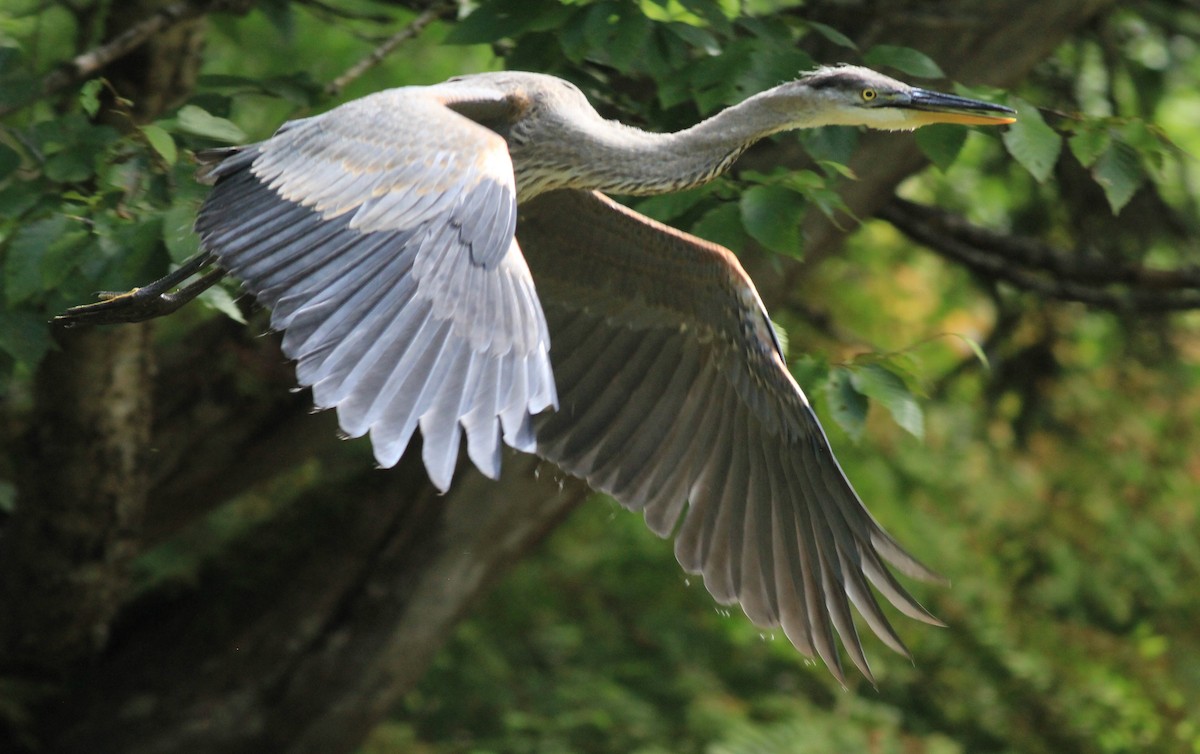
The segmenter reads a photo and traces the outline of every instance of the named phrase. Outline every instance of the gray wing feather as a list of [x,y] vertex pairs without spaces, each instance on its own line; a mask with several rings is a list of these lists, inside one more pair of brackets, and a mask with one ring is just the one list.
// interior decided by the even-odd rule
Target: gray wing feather
[[534,447],[531,417],[558,402],[548,354],[548,330],[529,271],[515,242],[516,195],[511,163],[502,137],[453,112],[447,105],[470,101],[478,112],[504,113],[511,107],[506,94],[475,83],[450,83],[432,87],[389,90],[349,103],[326,114],[286,124],[269,140],[249,147],[219,152],[205,176],[216,184],[196,223],[204,246],[272,312],[272,327],[284,331],[283,352],[296,361],[298,382],[311,388],[318,408],[336,408],[341,428],[349,437],[370,433],[377,461],[384,467],[396,464],[418,426],[424,436],[423,459],[432,481],[444,491],[453,475],[464,430],[470,459],[489,477],[499,475],[501,441],[527,451]]
[[785,367],[767,317],[749,279],[728,251],[648,220],[596,193],[560,190],[523,204],[519,236],[538,285],[556,346],[552,354],[563,410],[536,418],[539,453],[630,507],[644,510],[650,528],[664,537],[677,527],[676,556],[686,570],[703,574],[705,585],[720,603],[738,602],[758,626],[780,626],[798,650],[821,657],[839,679],[844,679],[837,639],[867,678],[871,676],[853,617],[853,605],[888,647],[906,651],[880,608],[868,582],[907,616],[937,623],[897,582],[886,564],[919,578],[937,578],[897,545],[865,509],[836,462],[817,419]]

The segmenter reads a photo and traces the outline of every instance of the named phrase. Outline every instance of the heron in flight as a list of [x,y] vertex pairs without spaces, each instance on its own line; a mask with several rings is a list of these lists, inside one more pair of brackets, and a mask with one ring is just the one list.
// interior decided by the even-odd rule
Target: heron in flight
[[[643,515],[659,537],[675,532],[675,555],[722,604],[739,603],[755,625],[777,627],[802,653],[818,656],[845,683],[836,636],[864,676],[872,677],[851,612],[851,603],[886,645],[908,654],[877,602],[871,586],[908,617],[938,623],[897,581],[888,566],[917,579],[938,578],[900,547],[868,513],[841,469],[810,403],[790,374],[758,293],[731,251],[641,216],[604,195],[653,195],[698,186],[721,174],[753,143],[778,131],[837,124],[906,131],[931,123],[1010,124],[1016,115],[1007,107],[913,87],[859,66],[824,67],[753,96],[679,133],[651,133],[602,118],[575,85],[551,75],[516,72],[485,73],[374,93],[313,117],[291,121],[261,143],[200,153],[203,179],[215,184],[196,220],[202,254],[155,284],[68,311],[67,322],[136,321],[172,311],[229,272],[271,311],[271,326],[283,333],[282,348],[319,408],[335,408],[341,429],[351,438],[368,434],[380,467],[396,465],[418,426],[423,437],[422,459],[433,484],[444,492],[452,482],[464,433],[468,458],[487,477],[499,477],[503,445],[544,457]],[[174,288],[210,264],[214,269],[180,290]]]

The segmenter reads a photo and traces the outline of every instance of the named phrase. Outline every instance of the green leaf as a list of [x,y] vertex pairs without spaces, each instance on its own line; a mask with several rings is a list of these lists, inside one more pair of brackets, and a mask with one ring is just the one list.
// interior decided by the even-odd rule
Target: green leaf
[[1092,170],[1093,177],[1103,189],[1113,214],[1117,215],[1132,197],[1145,178],[1137,153],[1130,147],[1122,142],[1113,142],[1096,162]]
[[645,16],[635,13],[624,13],[617,18],[613,34],[606,47],[611,64],[620,69],[627,69],[643,50],[651,37],[653,25]]
[[889,45],[877,45],[868,50],[863,59],[869,66],[878,67],[890,67],[919,78],[944,78],[945,74],[936,62],[923,53],[908,47]]
[[49,249],[67,233],[69,220],[63,215],[59,214],[23,225],[14,235],[8,247],[4,267],[4,286],[5,298],[10,306],[25,301],[42,292],[43,288],[43,260]]
[[287,0],[259,0],[256,6],[268,20],[285,38],[289,38],[293,35],[295,26],[295,19],[292,9],[292,3]]
[[27,186],[19,182],[13,182],[12,184],[0,190],[0,219],[18,219],[26,212],[35,206],[42,197],[36,192],[30,191]]
[[[572,13],[572,9],[555,2],[547,2],[543,0],[506,0],[479,6],[463,19],[457,22],[445,38],[445,42],[451,44],[489,44],[501,39],[515,37],[530,31],[543,31],[561,28]],[[625,14],[630,16],[639,14]]]
[[93,175],[94,169],[94,161],[93,156],[76,149],[68,149],[49,156],[44,163],[44,170],[46,177],[53,181],[63,183],[77,183],[85,181]]
[[[815,206],[826,216],[838,223],[837,216],[842,213],[854,216],[841,196],[833,187],[831,181],[810,170],[803,170],[782,175],[777,179],[779,185],[791,188],[803,195],[805,200]],[[850,177],[855,177],[852,170],[845,168]],[[841,175],[840,171],[828,170],[835,175]],[[838,163],[826,163],[822,164],[835,165]]]
[[944,173],[954,162],[966,141],[968,134],[968,130],[960,127],[945,124],[934,125],[919,129],[915,133],[915,140],[922,153],[932,161]]
[[199,250],[199,239],[193,229],[197,209],[192,201],[179,201],[162,214],[162,239],[173,262],[180,263],[194,256]]
[[11,148],[0,142],[0,180],[2,180],[16,170],[21,165],[21,158],[20,154]]
[[120,134],[110,126],[92,124],[80,113],[70,113],[63,117],[38,123],[34,129],[34,141],[47,157],[43,167],[46,177],[54,181],[65,183],[83,182],[93,176],[97,162],[109,147],[120,138]]
[[703,217],[692,226],[692,232],[696,235],[713,242],[735,250],[745,245],[748,240],[738,204],[731,202],[727,202],[719,205],[706,213]]
[[676,22],[667,25],[667,30],[684,41],[689,47],[702,51],[706,54],[712,56],[719,55],[721,51],[721,44],[713,34],[706,29],[697,26]]
[[102,79],[93,79],[84,83],[80,90],[79,99],[80,107],[91,117],[95,117],[99,111],[100,105],[99,95],[103,88],[104,84]]
[[1111,136],[1107,128],[1090,128],[1077,132],[1070,138],[1068,143],[1072,152],[1081,165],[1087,168],[1091,168],[1102,153],[1106,150],[1111,142]]
[[1002,138],[1005,145],[1011,155],[1039,182],[1044,182],[1049,176],[1056,162],[1062,147],[1062,137],[1046,124],[1037,108],[1022,100],[1014,98],[1014,105],[1018,112],[1018,120],[1007,129]]
[[858,176],[853,169],[843,163],[831,160],[817,160],[818,164],[826,173],[829,177],[838,176],[851,180],[858,180]]
[[693,189],[648,197],[637,202],[636,207],[637,211],[662,222],[669,222],[682,215],[710,196],[715,188],[715,184],[710,183]]
[[811,394],[817,388],[826,385],[830,378],[830,367],[827,361],[812,355],[804,354],[789,363],[789,369],[798,384],[806,394]]
[[[31,66],[19,48],[12,46],[6,40],[0,43],[0,105],[20,105],[36,98],[42,90],[38,79],[30,74]],[[1,22],[4,14],[0,14]]]
[[826,397],[829,404],[831,415],[835,422],[855,441],[861,439],[864,430],[868,407],[867,397],[857,390],[852,381],[850,370],[843,368],[836,368],[831,372],[830,377],[825,386]]
[[842,33],[830,26],[819,22],[807,21],[806,25],[819,34],[831,43],[851,49],[857,49],[857,45],[852,40]]
[[731,21],[737,18],[742,12],[740,0],[679,0],[680,4],[705,22],[716,31],[724,35],[729,35],[732,30]]
[[924,420],[923,413],[916,399],[902,378],[882,364],[874,363],[852,369],[850,380],[856,391],[878,402],[888,410],[897,424],[916,437],[923,438],[924,430]]
[[41,260],[41,292],[56,289],[82,262],[91,247],[88,243],[90,237],[88,232],[81,230],[69,230],[57,238],[46,248]]
[[802,246],[799,223],[805,204],[802,196],[794,191],[779,186],[760,185],[751,187],[742,194],[739,204],[743,225],[752,238],[773,251],[798,257]]
[[247,140],[246,134],[236,125],[227,119],[215,116],[203,109],[195,105],[186,105],[177,112],[173,130],[226,143],[240,143]]
[[247,324],[244,316],[233,298],[225,287],[218,285],[209,288],[198,297],[201,302],[213,309],[227,316],[240,324]]
[[859,139],[859,132],[857,128],[842,126],[830,126],[821,128],[800,130],[795,133],[807,153],[816,160],[826,160],[846,164],[851,160],[857,147]]
[[0,311],[0,350],[8,354],[19,363],[31,368],[35,367],[52,345],[49,325],[44,316],[28,311]]
[[949,333],[964,342],[987,371],[991,370],[990,361],[987,356],[980,343],[974,339],[960,333]]
[[140,127],[142,133],[150,145],[168,165],[172,165],[176,162],[178,154],[177,148],[173,138],[165,129],[155,124],[148,124]]
[[584,40],[590,48],[598,50],[603,49],[609,38],[616,19],[616,6],[610,2],[599,2],[588,8],[584,15],[582,33]]
[[[1123,123],[1118,134],[1114,135],[1114,140],[1122,142],[1136,153],[1142,170],[1152,174],[1156,182],[1169,182],[1174,180],[1163,171],[1169,156],[1178,154],[1183,148],[1173,144],[1162,130],[1140,119],[1133,119]],[[1175,157],[1170,157],[1173,163]]]

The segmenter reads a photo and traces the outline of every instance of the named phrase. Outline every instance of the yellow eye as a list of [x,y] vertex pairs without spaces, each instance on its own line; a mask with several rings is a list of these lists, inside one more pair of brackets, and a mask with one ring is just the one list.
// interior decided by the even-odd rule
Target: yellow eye
[[874,89],[868,88],[862,91],[861,95],[864,101],[869,102],[875,100],[877,96],[877,93]]

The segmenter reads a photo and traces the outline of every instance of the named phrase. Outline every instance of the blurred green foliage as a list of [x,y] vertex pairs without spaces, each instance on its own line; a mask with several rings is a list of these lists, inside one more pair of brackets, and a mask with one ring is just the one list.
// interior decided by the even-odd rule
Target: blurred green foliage
[[[1200,751],[1200,542],[1200,315],[1149,316],[1088,310],[997,284],[910,245],[889,224],[865,222],[842,253],[810,268],[774,315],[789,337],[795,374],[817,406],[860,493],[897,537],[951,578],[952,587],[914,587],[948,629],[900,624],[915,661],[872,651],[879,689],[855,679],[846,691],[787,644],[712,603],[700,584],[681,575],[669,547],[610,501],[594,501],[514,571],[457,633],[430,672],[363,752],[1065,752]],[[191,180],[193,150],[267,135],[280,121],[331,106],[321,87],[412,15],[392,2],[263,3],[250,16],[212,18],[204,73],[189,100],[155,122],[144,122],[99,78],[58,96],[37,98],[38,82],[90,35],[64,4],[14,0],[0,10],[0,107],[16,108],[0,122],[0,398],[20,394],[52,342],[47,319],[98,290],[120,290],[158,275],[196,249],[188,227],[204,191]],[[1117,9],[1060,48],[1008,101],[1022,118],[1002,135],[954,128],[926,129],[917,142],[936,167],[904,184],[903,195],[1094,259],[1098,267],[1138,263],[1171,270],[1197,264],[1196,168],[1200,12],[1162,0]],[[915,50],[884,45],[861,51],[837,29],[806,20],[798,2],[690,0],[479,0],[458,23],[436,24],[340,96],[504,66],[556,73],[578,82],[605,114],[655,128],[677,128],[814,65],[808,42],[834,45],[842,57],[936,78],[939,64]],[[810,208],[835,216],[856,132],[830,129],[795,136],[814,159],[814,170],[738,174],[685,194],[642,200],[638,209],[739,250],[754,246],[803,259],[799,221]],[[11,484],[0,478],[0,512],[12,506]],[[347,8],[366,15],[330,17],[328,8]],[[218,290],[209,302],[233,310]]]

